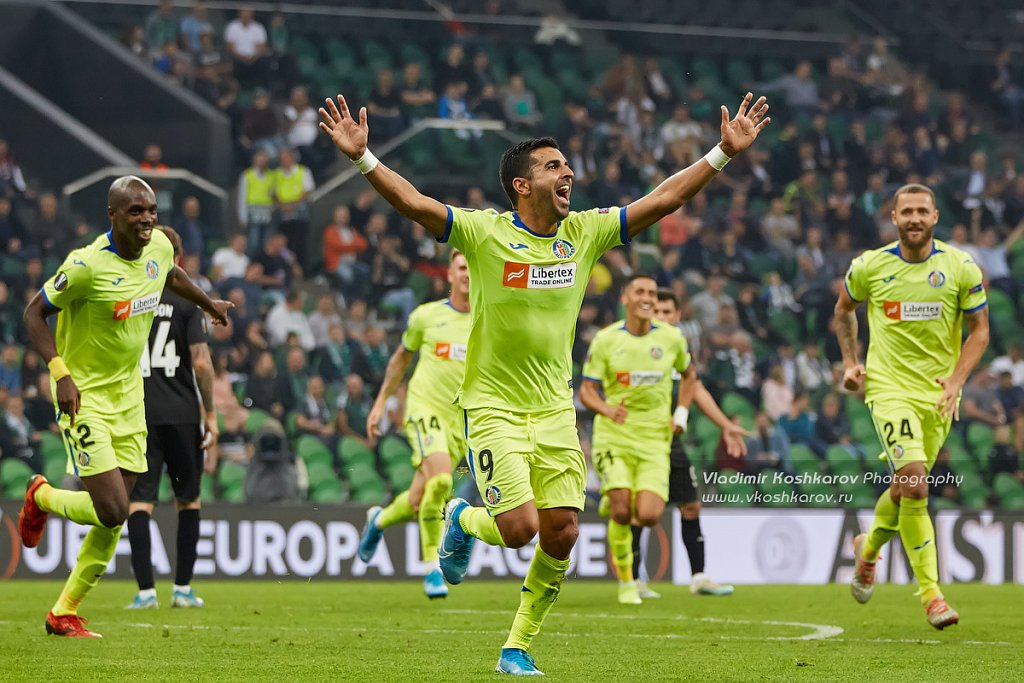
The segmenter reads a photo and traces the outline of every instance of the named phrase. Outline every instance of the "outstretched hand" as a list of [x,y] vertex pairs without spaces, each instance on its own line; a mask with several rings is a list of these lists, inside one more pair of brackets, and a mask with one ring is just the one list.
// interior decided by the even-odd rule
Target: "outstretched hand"
[[352,117],[345,99],[340,93],[337,97],[337,107],[330,97],[325,100],[326,107],[320,107],[319,112],[323,120],[319,124],[320,129],[329,135],[332,141],[340,151],[354,161],[362,157],[367,147],[368,135],[367,112],[365,107],[360,108],[358,121]]
[[720,147],[725,154],[732,157],[748,148],[754,141],[762,129],[771,122],[771,118],[766,116],[769,107],[764,96],[761,96],[751,107],[750,103],[753,97],[752,93],[748,92],[740,104],[735,117],[730,120],[727,107],[722,104],[721,137]]

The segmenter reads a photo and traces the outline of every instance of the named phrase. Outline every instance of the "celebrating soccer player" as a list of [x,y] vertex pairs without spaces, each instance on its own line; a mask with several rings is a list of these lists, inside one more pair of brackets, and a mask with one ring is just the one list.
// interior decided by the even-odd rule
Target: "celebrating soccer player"
[[595,412],[592,458],[602,482],[602,494],[609,498],[608,540],[619,577],[618,601],[623,604],[641,604],[641,599],[633,572],[631,519],[635,519],[640,526],[651,527],[659,523],[669,492],[669,449],[673,435],[682,431],[682,425],[675,423],[671,414],[672,370],[683,374],[678,391],[679,403],[686,406],[692,398],[697,379],[685,338],[677,327],[652,320],[656,300],[657,284],[648,275],[637,275],[625,287],[621,297],[626,317],[601,330],[591,343],[584,366],[580,398],[584,405]]
[[[68,491],[52,487],[42,475],[31,477],[19,518],[19,533],[26,548],[38,546],[50,512],[57,513],[77,523],[92,527],[84,539],[77,562],[45,624],[48,633],[73,637],[101,637],[87,629],[77,613],[81,602],[102,575],[114,553],[129,507],[129,497],[138,475],[146,471],[146,425],[142,376],[139,365],[164,286],[206,310],[217,324],[226,324],[230,302],[210,300],[174,262],[173,248],[167,237],[156,229],[157,206],[153,189],[139,177],[125,176],[114,181],[107,196],[111,229],[88,246],[71,252],[57,273],[28,304],[24,318],[31,343],[49,365],[58,421],[69,456],[69,471],[82,478],[86,491]],[[56,336],[51,331],[45,318],[58,313]]]
[[541,674],[528,650],[559,592],[578,533],[578,513],[584,506],[586,467],[576,430],[570,353],[577,316],[593,266],[604,252],[622,244],[679,207],[711,181],[732,157],[750,146],[769,120],[764,97],[752,104],[748,92],[733,119],[722,106],[721,141],[704,158],[666,180],[646,196],[626,206],[570,212],[573,172],[553,138],[526,139],[502,155],[499,176],[513,210],[506,212],[460,210],[425,196],[398,174],[379,162],[367,148],[368,127],[365,107],[353,118],[343,97],[326,101],[320,126],[365,175],[377,192],[402,214],[465,253],[472,282],[472,318],[465,377],[458,397],[469,447],[468,460],[486,507],[471,507],[462,499],[452,499],[445,508],[445,524],[439,556],[441,569],[448,583],[459,584],[466,574],[474,539],[515,549],[528,544],[539,531],[541,537],[520,593],[520,606],[496,668],[500,672],[521,675]]
[[465,255],[453,250],[450,260],[448,278],[451,288],[449,299],[423,304],[413,311],[399,347],[389,361],[381,388],[367,419],[367,434],[372,438],[380,437],[380,425],[388,398],[394,394],[415,354],[419,354],[418,364],[409,382],[406,400],[405,428],[407,438],[413,449],[412,463],[416,472],[410,489],[397,495],[386,508],[370,507],[358,550],[360,558],[367,563],[372,557],[386,527],[418,518],[422,560],[431,568],[424,580],[425,593],[430,599],[447,597],[448,590],[440,571],[438,551],[443,521],[443,508],[451,493],[453,469],[466,454],[461,412],[454,401],[465,374],[465,363],[470,330],[469,273]]
[[[930,624],[938,629],[957,623],[960,616],[946,602],[939,587],[934,527],[927,511],[928,483],[926,479],[949,432],[953,418],[958,420],[960,390],[988,346],[989,330],[987,303],[980,269],[968,254],[932,237],[939,215],[931,188],[910,183],[895,192],[892,219],[899,232],[899,241],[865,253],[851,262],[835,311],[837,334],[845,365],[844,388],[853,392],[865,386],[866,400],[894,476],[891,487],[878,499],[870,532],[854,538],[855,568],[851,586],[853,597],[865,604],[873,593],[876,561],[883,546],[898,532],[919,586],[918,593]],[[858,361],[856,307],[867,300],[870,337],[866,365]],[[969,334],[961,349],[962,319],[966,319]]]
[[[165,464],[173,487],[178,515],[176,567],[171,597],[171,607],[204,607],[204,601],[196,596],[190,584],[196,557],[200,518],[200,481],[204,468],[204,453],[215,444],[219,432],[213,398],[214,373],[207,339],[205,315],[195,304],[165,288],[155,315],[147,346],[142,355],[141,369],[144,380],[147,428],[147,471],[139,476],[130,495],[128,524],[132,565],[139,591],[128,608],[133,609],[158,608],[151,555],[150,518],[157,498]],[[183,259],[182,240],[172,228],[160,227],[173,245],[175,264],[181,267]],[[209,455],[204,469],[212,473],[217,462]]]

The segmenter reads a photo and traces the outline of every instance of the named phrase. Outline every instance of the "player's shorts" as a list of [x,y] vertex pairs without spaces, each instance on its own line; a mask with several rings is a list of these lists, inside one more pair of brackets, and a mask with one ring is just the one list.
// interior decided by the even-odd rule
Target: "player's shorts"
[[[670,462],[669,456],[671,432],[666,419],[666,427],[662,429],[630,429],[634,436],[632,441],[619,434],[607,434],[596,425],[593,440],[593,460],[602,484],[601,493],[614,489],[627,489],[633,492],[650,491],[666,502],[669,497]],[[642,431],[642,439],[637,433]]]
[[533,413],[523,413],[491,408],[475,408],[464,411],[464,428],[469,450],[467,458],[480,495],[490,514],[496,516],[534,499],[537,509],[564,507],[582,510],[585,502],[586,462],[579,443],[574,406],[570,405],[565,408]]
[[428,410],[422,411],[410,409],[406,417],[405,426],[406,437],[412,449],[411,465],[418,470],[426,456],[442,452],[449,454],[453,470],[466,455],[467,450],[462,419],[461,410],[453,406],[452,410],[444,414]]
[[697,502],[698,496],[696,473],[690,461],[680,438],[673,437],[670,452],[670,465],[668,502],[675,504],[684,504]]
[[877,433],[891,467],[897,471],[912,461],[924,463],[926,471],[930,471],[951,428],[952,418],[940,416],[933,404],[921,401],[886,399],[873,400],[868,403]]
[[144,403],[141,397],[130,401],[119,391],[104,389],[94,389],[81,392],[81,404],[72,427],[69,415],[58,412],[58,423],[69,459],[67,473],[80,477],[92,476],[120,468],[128,472],[141,473],[147,471],[146,450],[147,429]]
[[177,500],[185,504],[197,500],[200,494],[200,481],[203,471],[204,453],[202,447],[202,431],[199,424],[151,425],[147,440],[147,451],[148,471],[138,477],[134,490],[129,494],[132,502],[157,503],[160,484],[165,465]]

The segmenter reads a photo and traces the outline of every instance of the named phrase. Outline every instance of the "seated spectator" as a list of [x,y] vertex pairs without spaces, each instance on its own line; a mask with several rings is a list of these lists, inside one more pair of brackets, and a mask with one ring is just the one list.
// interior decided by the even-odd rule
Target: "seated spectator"
[[152,47],[162,46],[169,42],[176,43],[178,39],[178,21],[174,15],[174,5],[173,0],[160,0],[158,7],[146,17],[144,25],[145,42]]
[[[26,257],[31,253],[39,254],[33,240],[27,240],[26,232],[13,209],[13,205],[10,198],[5,196],[0,191],[0,259],[7,256]],[[28,247],[32,247],[32,252],[27,251]]]
[[995,228],[987,228],[981,231],[977,244],[978,264],[981,268],[990,286],[998,288],[1015,300],[1019,289],[1019,285],[1012,276],[1008,262],[1007,255],[1016,243],[1024,234],[1024,220],[1000,243],[998,233]]
[[769,316],[786,311],[796,313],[802,311],[802,307],[797,302],[791,285],[783,280],[780,274],[776,271],[768,272],[762,295],[767,303]]
[[347,338],[344,326],[340,323],[332,323],[328,329],[328,340],[319,351],[318,369],[321,376],[332,385],[341,383],[361,365],[360,355],[356,346]]
[[302,272],[294,256],[287,248],[287,238],[280,234],[273,234],[268,237],[262,251],[252,261],[262,266],[263,272],[260,282],[266,288],[282,292],[291,286],[293,279],[301,276]]
[[401,252],[402,240],[396,235],[385,235],[373,257],[370,279],[371,290],[378,299],[379,306],[397,308],[400,313],[400,321],[403,326],[418,302],[414,293],[406,284],[411,268],[411,261]]
[[209,35],[212,43],[214,28],[208,19],[208,10],[204,0],[195,0],[191,13],[182,19],[179,26],[179,31],[184,48],[190,52],[198,54],[205,49],[202,39],[203,35]]
[[0,458],[16,458],[28,465],[36,473],[42,472],[42,457],[40,447],[40,434],[33,427],[25,415],[23,398],[19,395],[15,394],[6,399],[0,419]]
[[[318,128],[319,116],[316,110],[310,105],[308,90],[304,87],[298,86],[292,89],[289,102],[282,112],[284,121],[283,130],[285,143],[299,154],[301,162],[316,173],[320,172],[332,157],[326,156],[317,144],[322,136]],[[375,125],[378,118],[374,117]]]
[[22,395],[24,402],[24,412],[33,429],[38,432],[49,431],[59,435],[59,428],[54,419],[54,406],[51,392],[49,371],[41,371],[36,380],[35,386],[23,386]]
[[818,415],[814,425],[815,435],[824,444],[841,446],[853,455],[864,461],[866,455],[862,448],[852,441],[850,422],[841,408],[841,396],[835,393],[828,393],[822,401],[821,411]]
[[250,152],[259,150],[266,152],[271,161],[275,161],[279,151],[283,145],[283,140],[281,136],[281,127],[277,115],[272,107],[268,91],[260,87],[254,92],[251,106],[243,112],[240,142],[244,149]]
[[404,127],[404,122],[401,109],[402,98],[394,82],[393,72],[388,69],[383,69],[377,72],[377,80],[375,88],[370,92],[367,101],[367,112],[374,122],[375,129],[380,132],[380,140],[387,140],[401,132]]
[[945,498],[955,502],[959,500],[959,490],[953,478],[954,473],[951,468],[951,454],[949,449],[943,446],[939,451],[934,464],[930,470],[928,479],[929,489],[928,494],[930,503],[938,498]]
[[1002,407],[1003,413],[1006,417],[1006,423],[1012,426],[1015,436],[1015,445],[1020,450],[1024,450],[1024,388],[1014,385],[1012,373],[1008,371],[1003,371],[997,375],[998,379],[998,385],[996,389],[996,395]]
[[761,231],[771,248],[776,252],[786,257],[792,257],[794,253],[794,241],[800,236],[801,226],[797,216],[787,212],[785,203],[782,197],[773,197],[770,202],[769,210],[761,220]]
[[6,389],[13,394],[19,394],[22,388],[21,373],[21,365],[20,361],[21,349],[17,344],[7,344],[0,355],[0,388]]
[[696,318],[706,330],[717,321],[719,309],[724,306],[735,308],[735,301],[724,291],[726,279],[719,275],[711,275],[707,282],[707,289],[694,296],[691,300]]
[[370,247],[366,237],[350,223],[350,209],[343,205],[337,205],[334,210],[332,223],[324,229],[323,240],[324,267],[327,272],[336,275],[341,283],[341,287],[347,298],[354,298],[368,294],[367,282],[370,272],[370,267],[358,259]]
[[341,318],[338,314],[334,296],[328,293],[320,295],[317,301],[316,309],[308,318],[308,323],[314,339],[316,348],[321,350],[330,340],[329,330],[332,325],[341,324]]
[[808,446],[819,458],[824,458],[828,445],[817,437],[815,431],[815,415],[808,410],[809,398],[806,392],[800,391],[794,396],[788,411],[779,417],[778,422],[779,427],[785,432],[791,444],[802,444]]
[[661,142],[665,149],[678,145],[683,152],[675,158],[679,168],[684,168],[695,161],[703,155],[705,132],[700,122],[693,120],[690,115],[690,108],[684,104],[676,104],[673,110],[672,117],[661,126],[660,132]]
[[[756,415],[755,420],[754,435],[747,438],[747,453],[742,460],[746,472],[755,472],[765,469],[776,468],[784,472],[793,473],[790,461],[789,442],[784,431],[776,426],[774,421],[763,411],[759,411]],[[725,448],[721,448],[722,454],[716,458],[716,463],[719,469],[727,465],[731,459],[724,452]]]
[[329,448],[333,451],[336,446],[336,421],[324,398],[325,390],[324,381],[321,377],[313,375],[308,379],[306,393],[298,407],[295,419],[296,428],[301,433],[311,435],[319,439]]
[[505,119],[514,129],[527,131],[539,124],[542,118],[537,106],[536,98],[533,92],[527,88],[522,74],[513,74],[510,79],[504,95],[504,107]]
[[986,369],[973,373],[963,390],[960,413],[963,420],[962,425],[965,429],[971,420],[994,427],[1007,423],[1007,416],[1004,411],[995,389],[993,376]]
[[284,300],[275,305],[267,315],[266,324],[270,344],[276,347],[284,344],[289,334],[296,333],[302,349],[308,352],[313,350],[316,346],[316,341],[308,319],[303,310],[304,302],[304,295],[300,290],[292,289],[287,294]]
[[212,29],[199,34],[198,50],[194,51],[194,78],[193,87],[199,95],[209,102],[215,105],[226,95],[238,89],[238,85],[232,76],[232,66],[223,53],[216,45]]
[[336,417],[338,432],[343,438],[354,438],[369,448],[373,448],[375,444],[368,437],[366,431],[367,418],[372,407],[373,399],[364,388],[364,382],[358,374],[349,374],[345,380],[345,390],[338,396]]
[[763,94],[769,94],[775,92],[783,93],[782,103],[787,114],[797,120],[807,120],[819,110],[820,104],[818,89],[811,75],[811,65],[809,61],[804,60],[797,63],[793,73],[784,75],[774,80],[756,85],[754,89]]
[[368,385],[373,388],[379,387],[383,380],[387,366],[391,356],[391,351],[387,343],[385,331],[380,327],[374,326],[367,329],[364,340],[360,345],[361,358],[365,370],[361,374]]
[[1024,387],[1024,355],[1020,344],[1010,344],[1005,355],[997,357],[992,363],[990,367],[990,372],[998,374],[1008,371],[1011,375],[1013,386]]
[[1011,53],[1009,49],[1004,47],[997,52],[989,72],[988,88],[994,102],[998,105],[998,109],[1005,113],[1007,122],[1011,128],[1018,129],[1024,122],[1024,84],[1017,70],[1011,63]]
[[781,365],[776,364],[771,367],[761,387],[761,404],[764,411],[773,421],[778,421],[781,417],[789,412],[794,402],[794,393],[791,387],[786,383],[783,369]]
[[1001,425],[995,428],[995,443],[992,450],[988,455],[989,472],[993,477],[997,474],[1004,472],[1015,475],[1019,480],[1024,481],[1024,470],[1020,458],[1021,449],[1013,444],[1011,438],[1011,430],[1009,425]]
[[205,253],[205,234],[209,232],[209,228],[203,223],[200,216],[201,206],[197,196],[188,196],[182,201],[181,210],[181,215],[173,224],[174,229],[181,235],[184,252],[189,255],[203,257]]
[[830,365],[825,359],[821,357],[817,340],[809,339],[804,344],[803,350],[797,355],[796,360],[797,379],[799,384],[804,390],[813,394],[821,389],[829,387],[831,383],[831,370]]
[[213,270],[213,276],[216,283],[231,279],[243,279],[250,262],[247,252],[247,240],[245,235],[241,233],[235,233],[229,240],[228,245],[219,248],[212,254],[211,263]]
[[56,195],[50,192],[45,192],[39,195],[36,214],[28,232],[34,243],[40,247],[42,256],[62,256],[66,250],[66,246],[74,240],[74,228],[72,223],[62,212]]
[[284,406],[279,391],[281,384],[275,360],[273,355],[269,350],[260,352],[256,359],[253,369],[246,382],[246,396],[245,403],[247,407],[263,410],[283,421],[285,413]]
[[267,87],[269,83],[269,65],[267,61],[268,37],[265,27],[259,22],[255,20],[252,8],[244,6],[239,9],[237,18],[229,23],[225,28],[224,39],[234,63],[234,76],[244,87]]
[[421,65],[416,62],[409,62],[403,68],[402,82],[399,87],[399,94],[406,119],[410,122],[433,115],[436,110],[434,104],[437,100],[437,95],[427,82],[423,81]]
[[474,79],[472,67],[466,62],[464,47],[458,43],[453,43],[447,48],[445,61],[439,65],[436,74],[435,84],[439,92],[445,92],[450,84],[457,83],[466,87],[461,88],[464,95],[468,92],[468,88]]

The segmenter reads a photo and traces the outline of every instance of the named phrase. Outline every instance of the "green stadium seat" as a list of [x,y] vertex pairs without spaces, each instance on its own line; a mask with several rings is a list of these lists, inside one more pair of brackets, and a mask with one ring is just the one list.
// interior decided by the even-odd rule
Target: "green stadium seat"
[[343,437],[340,441],[337,448],[337,454],[342,465],[347,468],[357,464],[367,465],[372,468],[376,462],[376,455],[358,440],[350,437]]
[[161,475],[158,493],[158,501],[162,503],[167,503],[173,500],[174,495],[170,477],[166,472]]
[[5,498],[19,499],[24,497],[28,479],[35,473],[29,465],[19,458],[11,457],[0,460],[0,482]]
[[380,486],[383,487],[383,482],[376,470],[373,466],[362,463],[358,463],[349,467],[345,467],[342,473],[344,477],[348,482],[351,490],[355,492],[368,487]]
[[387,472],[389,482],[393,491],[402,491],[406,490],[411,486],[415,473],[415,469],[407,462],[396,462],[388,467]]
[[848,492],[852,494],[852,500],[846,503],[846,507],[861,509],[869,509],[873,508],[878,498],[873,489],[866,484],[861,483],[850,488]]
[[[851,435],[853,439],[859,443],[877,443],[877,433],[873,422],[870,417],[865,417],[858,415],[855,419],[851,419]],[[881,451],[880,444],[876,449]]]
[[791,507],[793,503],[787,502],[782,498],[785,494],[792,493],[792,486],[784,481],[774,482],[774,472],[770,471],[764,471],[765,480],[759,484],[759,489],[765,496],[779,499],[773,500],[766,500],[764,505],[768,507]]
[[400,462],[409,464],[412,454],[412,450],[408,444],[402,439],[396,436],[388,436],[381,440],[379,450],[382,462],[387,466]]
[[333,469],[334,456],[329,449],[316,437],[309,435],[300,436],[296,444],[296,452],[308,467],[314,463],[322,463]]
[[200,483],[200,498],[203,503],[211,503],[215,501],[214,480],[209,476],[202,476]]
[[244,482],[247,468],[243,465],[226,461],[222,461],[219,466],[217,476],[217,480],[221,490],[221,499],[227,502],[244,502],[245,498],[244,489]]
[[959,507],[956,501],[949,498],[940,496],[941,497],[930,497],[929,502],[933,509],[937,511],[955,509]]
[[325,481],[338,480],[338,476],[330,465],[320,461],[309,462],[306,467],[310,491],[319,486]]
[[1024,485],[1013,475],[1005,472],[1001,472],[994,477],[992,487],[995,494],[1003,501],[1009,498],[1024,494]]
[[353,494],[351,499],[355,502],[363,504],[382,504],[387,501],[388,495],[383,485],[377,485],[364,488],[357,491]]
[[327,480],[315,489],[310,492],[310,499],[314,502],[324,504],[339,504],[345,501],[345,497],[341,483],[336,480]]
[[252,408],[249,412],[244,429],[246,433],[251,435],[263,427],[272,416],[267,412],[257,408]]
[[425,301],[430,292],[430,280],[426,274],[419,270],[414,269],[410,273],[407,279],[406,285],[412,290],[416,298],[417,302],[421,303]]
[[733,392],[728,392],[723,396],[721,407],[723,412],[728,416],[739,415],[742,417],[753,419],[755,415],[755,408],[743,395]]
[[979,462],[983,460],[987,461],[989,455],[995,443],[994,431],[988,426],[979,422],[972,422],[967,429],[967,443],[971,452]]
[[826,460],[832,473],[836,475],[855,475],[861,473],[861,467],[859,459],[844,447],[836,445],[833,445],[826,450]]
[[800,444],[792,444],[790,447],[790,460],[794,469],[800,473],[809,474],[820,473],[822,470],[822,461],[807,446]]

